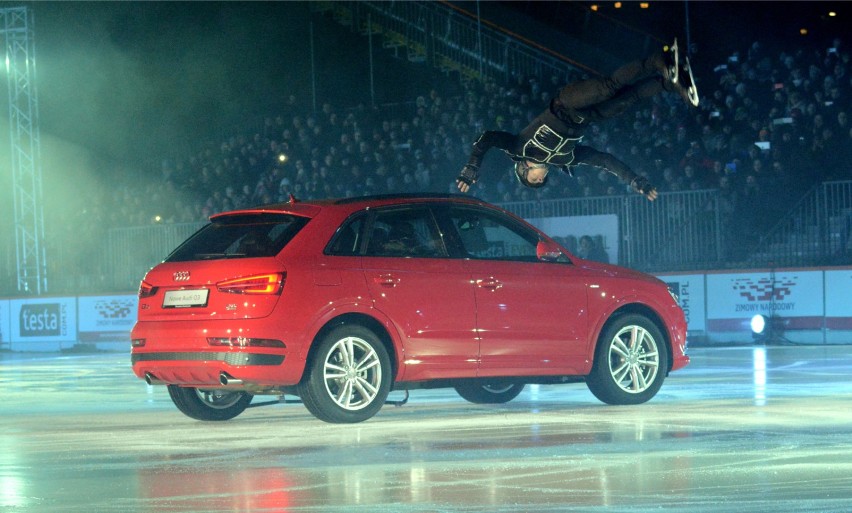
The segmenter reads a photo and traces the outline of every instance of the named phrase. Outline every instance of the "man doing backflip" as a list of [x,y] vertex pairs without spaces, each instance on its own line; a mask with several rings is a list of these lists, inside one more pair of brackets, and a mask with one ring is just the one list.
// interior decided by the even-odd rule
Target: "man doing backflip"
[[637,175],[625,164],[610,154],[598,151],[589,146],[579,144],[590,123],[616,116],[641,100],[666,91],[677,92],[691,105],[697,106],[699,101],[688,58],[680,59],[676,38],[673,43],[647,58],[631,62],[619,68],[609,77],[582,80],[563,87],[545,110],[517,135],[503,131],[485,131],[474,144],[470,158],[457,178],[457,186],[461,192],[467,192],[479,178],[479,169],[484,156],[490,148],[503,149],[515,162],[514,170],[517,178],[524,186],[537,188],[545,185],[549,166],[555,166],[570,174],[574,166],[582,164],[605,169],[630,185],[633,190],[642,194],[652,201],[657,197],[656,188],[644,177]]

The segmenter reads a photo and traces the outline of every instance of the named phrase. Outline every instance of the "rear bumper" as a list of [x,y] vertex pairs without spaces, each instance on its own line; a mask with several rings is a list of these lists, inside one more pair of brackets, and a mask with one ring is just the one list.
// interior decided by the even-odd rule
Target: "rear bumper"
[[286,357],[281,355],[234,352],[153,352],[151,353],[137,353],[131,354],[131,362],[134,367],[141,362],[174,361],[190,362],[199,361],[211,363],[217,361],[232,366],[260,366],[281,365]]
[[139,378],[152,380],[159,383],[214,388],[221,386],[220,376],[223,372],[232,378],[239,380],[246,386],[283,386],[294,385],[300,380],[301,370],[288,363],[283,355],[242,352],[221,352],[200,351],[196,352],[134,352],[131,357],[133,371]]
[[132,370],[137,377],[159,383],[215,388],[221,386],[219,375],[223,372],[247,386],[263,387],[286,386],[297,384],[300,380],[304,367],[304,360],[297,357],[298,351],[283,339],[284,347],[226,346],[216,346],[208,343],[208,337],[227,337],[236,332],[244,336],[279,340],[268,326],[260,322],[242,321],[237,328],[232,322],[206,322],[203,329],[196,322],[138,322],[131,333],[131,339],[144,341],[144,345],[132,348],[131,355]]

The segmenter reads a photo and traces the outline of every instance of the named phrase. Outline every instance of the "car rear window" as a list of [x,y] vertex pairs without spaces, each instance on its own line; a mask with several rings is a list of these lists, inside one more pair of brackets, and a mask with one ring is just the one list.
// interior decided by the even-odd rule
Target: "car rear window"
[[277,255],[286,245],[308,222],[309,218],[285,214],[265,214],[258,214],[220,217],[199,230],[167,257],[166,262],[182,262],[186,261],[268,257]]

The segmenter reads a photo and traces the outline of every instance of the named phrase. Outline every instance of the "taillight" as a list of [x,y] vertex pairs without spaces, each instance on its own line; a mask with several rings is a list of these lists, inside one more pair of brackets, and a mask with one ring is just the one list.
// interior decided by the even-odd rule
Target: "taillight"
[[228,293],[266,295],[273,295],[280,294],[284,283],[285,277],[284,273],[272,273],[270,274],[258,275],[227,280],[220,282],[216,284],[218,291]]
[[139,287],[138,296],[140,298],[145,298],[150,297],[155,295],[157,291],[157,287],[150,284],[143,280],[142,280]]

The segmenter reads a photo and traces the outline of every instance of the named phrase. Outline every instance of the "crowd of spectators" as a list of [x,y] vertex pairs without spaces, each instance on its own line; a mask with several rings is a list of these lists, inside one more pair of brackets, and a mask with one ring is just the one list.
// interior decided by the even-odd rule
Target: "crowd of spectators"
[[[563,84],[583,77],[576,73],[569,76],[516,77],[509,83],[469,81],[446,91],[434,89],[393,108],[347,107],[325,103],[314,113],[305,108],[308,103],[291,96],[286,110],[269,116],[257,132],[232,135],[183,158],[164,160],[160,168],[123,185],[102,210],[109,213],[104,228],[201,221],[219,211],[288,200],[289,195],[304,199],[400,192],[458,192],[454,182],[475,140],[485,128],[517,132],[548,104],[549,99]],[[723,202],[722,213],[730,228],[744,233],[764,228],[812,185],[825,180],[852,178],[852,130],[848,119],[852,80],[849,48],[838,38],[829,49],[801,46],[792,51],[755,43],[721,62],[702,62],[700,55],[694,58],[702,104],[695,110],[674,94],[660,95],[620,117],[592,127],[583,142],[616,155],[664,192],[719,188]],[[547,187],[531,190],[514,182],[510,160],[492,151],[483,163],[481,180],[471,192],[478,197],[496,203],[530,200],[631,194],[627,186],[608,173],[581,167],[574,177],[554,176]]]

